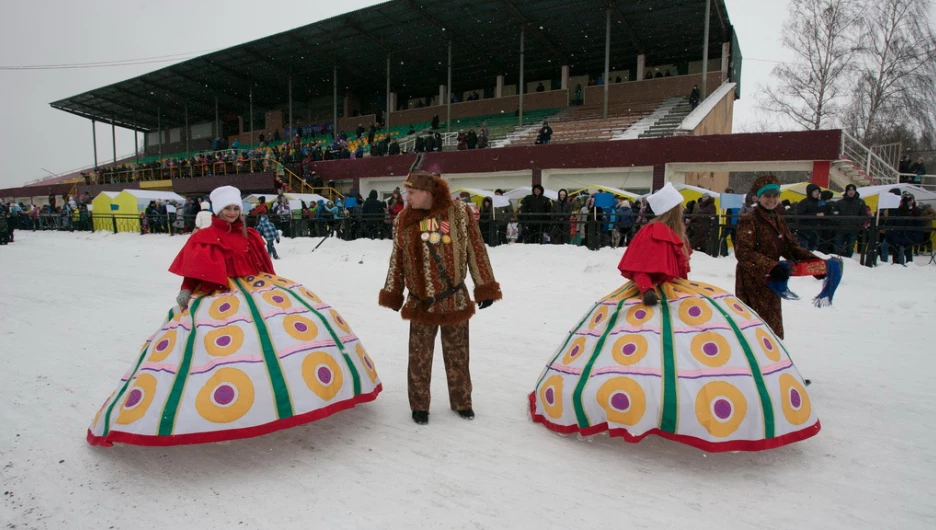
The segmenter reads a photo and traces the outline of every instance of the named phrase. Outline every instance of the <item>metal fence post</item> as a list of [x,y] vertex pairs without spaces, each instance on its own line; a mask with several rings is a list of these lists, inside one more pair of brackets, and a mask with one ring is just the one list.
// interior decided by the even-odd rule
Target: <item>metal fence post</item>
[[117,224],[116,215],[111,214],[112,222],[112,224],[114,233],[117,234],[118,232],[118,228]]

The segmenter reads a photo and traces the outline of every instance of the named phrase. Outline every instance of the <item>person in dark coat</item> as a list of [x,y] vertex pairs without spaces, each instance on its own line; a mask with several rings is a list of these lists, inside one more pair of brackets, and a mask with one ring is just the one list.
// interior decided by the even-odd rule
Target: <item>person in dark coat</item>
[[690,243],[692,249],[712,254],[710,247],[710,241],[713,226],[717,225],[716,209],[713,197],[706,194],[699,199],[692,216],[690,225],[692,229],[691,232]]
[[553,132],[547,121],[544,121],[542,127],[539,132],[538,139],[541,139],[541,144],[548,144],[550,143]]
[[739,299],[753,309],[771,328],[779,338],[784,339],[781,298],[768,287],[767,280],[784,280],[790,278],[786,268],[778,265],[781,257],[791,261],[818,259],[815,255],[800,246],[778,212],[780,187],[778,179],[772,175],[765,175],[756,180],[751,191],[757,198],[758,204],[752,211],[740,219],[735,233],[736,275],[736,294]]
[[[845,257],[852,257],[858,233],[870,215],[868,208],[858,192],[855,184],[849,184],[846,188],[844,197],[837,204],[838,215],[843,218],[839,222],[840,228],[836,231],[835,240],[835,252],[839,255]],[[860,217],[860,219],[853,219],[853,217]]]
[[554,244],[568,244],[570,241],[570,222],[573,208],[566,189],[560,189],[558,193],[558,200],[552,203],[552,219],[553,225],[551,242]]
[[496,242],[496,232],[494,232],[494,239],[492,239],[492,224],[494,221],[494,216],[493,199],[489,197],[485,197],[482,202],[479,212],[479,220],[478,222],[482,237],[485,243],[489,246],[495,246]]
[[378,199],[378,194],[376,190],[371,190],[368,197],[363,203],[362,212],[367,230],[367,235],[371,240],[377,237],[384,238],[381,229],[384,223],[384,220],[387,204]]
[[535,184],[532,188],[532,193],[524,198],[521,202],[521,217],[524,222],[524,241],[527,243],[535,243],[539,244],[543,243],[543,238],[544,224],[548,223],[551,206],[550,201],[544,194],[544,189],[540,184]]
[[466,136],[466,142],[468,150],[476,149],[478,142],[478,137],[474,129],[470,129]]
[[695,109],[698,105],[700,101],[701,95],[698,85],[694,85],[689,97],[689,102],[692,109]]
[[[820,201],[821,188],[815,184],[809,184],[806,189],[807,197],[799,202],[796,207],[795,215],[802,217],[823,217],[824,213]],[[819,244],[819,234],[814,227],[823,220],[819,219],[799,219],[797,225],[801,228],[797,231],[800,245],[811,251],[816,250]]]

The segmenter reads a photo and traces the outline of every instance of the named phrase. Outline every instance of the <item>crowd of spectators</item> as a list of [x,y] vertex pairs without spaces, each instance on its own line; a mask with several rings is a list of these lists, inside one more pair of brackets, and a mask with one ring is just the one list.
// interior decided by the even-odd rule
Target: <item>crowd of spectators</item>
[[[850,184],[840,199],[834,201],[832,192],[810,184],[803,199],[797,202],[783,201],[778,213],[788,216],[787,222],[800,244],[808,250],[849,257],[858,249],[864,254],[872,248],[883,261],[906,264],[916,255],[933,252],[932,236],[936,212],[931,205],[918,205],[913,194],[896,188],[890,192],[900,196],[900,207],[884,209],[875,217],[854,186]],[[571,197],[566,189],[560,189],[555,201],[546,197],[542,186],[534,185],[531,192],[514,206],[507,200],[494,201],[494,197],[503,196],[503,190],[496,190],[493,197],[484,197],[478,208],[466,191],[458,199],[472,206],[485,242],[492,246],[511,243],[576,245],[591,248],[627,246],[639,229],[653,218],[654,213],[645,199],[631,200],[620,196],[596,206],[596,196],[583,192]],[[382,239],[391,237],[393,221],[405,206],[399,187],[385,201],[372,189],[365,200],[355,189],[333,201],[324,199],[311,203],[292,201],[280,192],[270,203],[264,197],[248,214],[248,224],[254,226],[264,214],[285,237],[319,237],[332,236],[348,240],[363,238]],[[13,242],[15,230],[92,230],[91,196],[49,197],[48,204],[0,203],[0,243]],[[711,195],[704,194],[696,201],[688,201],[684,210],[687,239],[693,250],[715,256],[728,256],[728,244],[738,219],[755,207],[756,201],[748,196],[742,209],[719,212]],[[152,201],[140,215],[141,233],[186,233],[196,229],[196,219],[207,197],[192,197],[183,203]],[[313,171],[310,181],[311,186],[323,188],[327,185]]]

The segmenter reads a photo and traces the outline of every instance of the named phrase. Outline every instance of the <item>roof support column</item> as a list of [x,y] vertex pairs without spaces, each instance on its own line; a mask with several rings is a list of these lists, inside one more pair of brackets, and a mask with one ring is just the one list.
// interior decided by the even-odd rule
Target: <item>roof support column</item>
[[721,67],[721,82],[724,83],[728,81],[729,77],[730,55],[731,42],[726,42],[722,44]]
[[115,125],[113,116],[111,120],[112,136],[113,162],[113,164],[116,168],[117,157],[116,146],[116,134]]
[[337,70],[337,66],[333,66],[333,121],[332,126],[333,138],[337,137],[338,121],[338,89]]
[[709,54],[708,49],[710,26],[711,0],[706,0],[706,6],[704,26],[704,38],[703,49],[702,70],[701,93],[701,98],[704,99],[708,96],[707,87],[708,61]]
[[610,80],[610,55],[611,33],[611,21],[612,11],[609,7],[606,11],[606,38],[604,71],[603,104],[603,118],[608,119],[608,107]]
[[138,131],[134,129],[134,135],[135,157],[135,162],[139,164],[139,148]]
[[96,170],[98,166],[97,152],[96,133],[96,121],[92,119],[91,121],[92,127],[93,152],[94,154],[94,166]]
[[563,65],[561,68],[561,83],[560,88],[566,91],[569,87],[570,71],[570,65]]
[[249,115],[250,137],[249,146],[252,146],[254,141],[254,123],[253,100],[253,90],[251,86],[249,94]]
[[157,120],[158,138],[159,136],[158,145],[158,159],[159,157],[161,160],[162,152],[163,134],[161,126],[161,108],[157,108]]
[[496,76],[495,94],[494,98],[499,98],[503,97],[504,75],[501,74]]
[[518,89],[519,101],[518,110],[519,122],[519,126],[523,126],[523,99],[525,90],[524,81],[524,53],[525,29],[521,29],[520,44],[520,65]]
[[646,54],[638,54],[637,58],[636,81],[640,81],[644,80],[645,72]]
[[221,124],[218,120],[218,96],[214,96],[215,104],[215,111],[214,128],[211,132],[213,137],[212,139],[221,137]]
[[391,101],[391,83],[390,56],[388,53],[387,61],[386,84],[386,94],[387,92],[386,101],[385,128],[389,141],[390,127]]
[[[292,76],[289,76],[288,81],[288,122],[287,131],[291,130],[293,126],[293,108],[292,85]],[[286,137],[289,138],[289,133],[287,133]]]
[[[451,111],[452,89],[452,43],[450,39],[448,46],[447,75],[446,96],[445,100],[446,108],[446,133],[451,133]],[[442,146],[439,146],[439,150],[442,151]]]
[[445,104],[446,89],[446,85],[439,85],[439,92],[438,97],[437,106],[441,106]]
[[189,124],[189,118],[187,101],[184,105],[184,117],[185,127],[184,131],[185,135],[185,142],[186,158],[190,157],[189,156],[190,150],[190,138],[191,130]]

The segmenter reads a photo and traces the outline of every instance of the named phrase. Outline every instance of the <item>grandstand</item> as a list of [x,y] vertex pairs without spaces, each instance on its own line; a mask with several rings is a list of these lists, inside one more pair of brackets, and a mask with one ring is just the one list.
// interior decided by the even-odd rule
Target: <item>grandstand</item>
[[[137,187],[198,194],[230,181],[253,191],[310,191],[309,170],[344,189],[366,185],[379,189],[395,187],[403,174],[417,167],[446,172],[474,187],[484,187],[496,179],[516,180],[522,186],[552,178],[579,184],[654,188],[669,179],[716,188],[725,186],[730,170],[811,168],[818,183],[887,182],[891,172],[877,164],[869,150],[839,130],[834,151],[809,149],[797,133],[776,137],[781,145],[753,159],[749,139],[738,137],[724,144],[725,153],[694,153],[692,143],[673,136],[730,135],[733,101],[740,96],[741,52],[723,0],[713,0],[706,18],[706,0],[649,0],[645,2],[536,0],[479,0],[454,6],[445,0],[394,0],[175,64],[153,72],[50,103],[55,109],[143,133],[143,149],[130,159],[108,161],[86,180],[80,173],[34,182],[32,186],[0,191],[0,197],[28,197]],[[489,132],[487,149],[456,152],[456,133],[484,127]],[[416,137],[438,132],[443,140],[440,152],[415,153]],[[383,160],[373,148],[385,138],[396,138],[401,154]],[[544,119],[554,129],[550,145],[533,146]],[[702,103],[693,111],[685,100],[695,84],[703,89]],[[636,150],[648,155],[634,161],[622,154]],[[704,34],[709,34],[706,58],[701,57]],[[372,144],[368,134],[372,123],[378,127]]]

